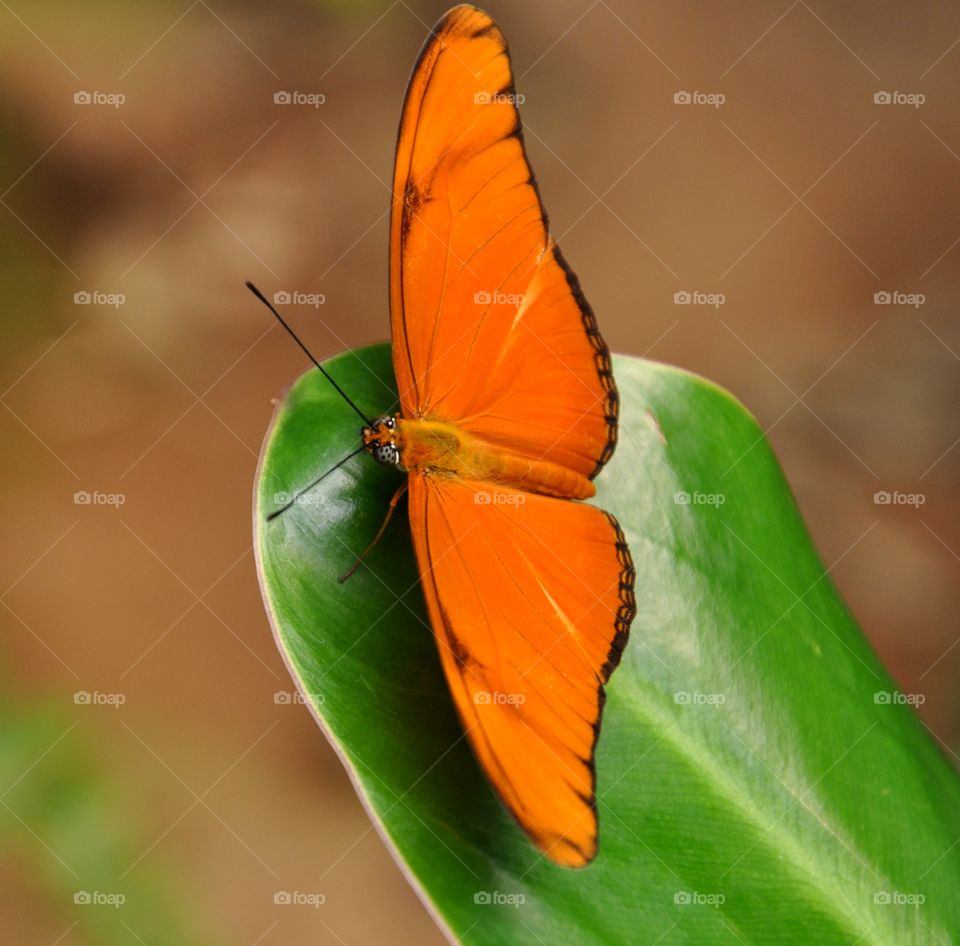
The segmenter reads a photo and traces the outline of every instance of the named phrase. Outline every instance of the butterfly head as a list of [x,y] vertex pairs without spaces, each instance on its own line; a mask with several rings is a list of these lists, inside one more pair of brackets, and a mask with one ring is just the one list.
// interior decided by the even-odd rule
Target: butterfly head
[[401,456],[400,449],[397,443],[397,418],[390,415],[384,415],[375,419],[372,425],[368,427],[363,427],[361,431],[364,447],[378,463],[391,466],[401,466]]

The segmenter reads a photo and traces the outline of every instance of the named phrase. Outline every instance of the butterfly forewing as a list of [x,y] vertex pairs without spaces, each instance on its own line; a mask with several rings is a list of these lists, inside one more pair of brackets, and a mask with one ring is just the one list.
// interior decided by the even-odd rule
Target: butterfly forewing
[[546,217],[524,149],[510,62],[503,35],[485,13],[470,7],[456,7],[441,20],[422,52],[407,92],[400,129],[394,179],[391,230],[391,307],[395,367],[404,415],[453,420],[471,432],[521,454],[552,461],[587,476],[594,476],[611,454],[616,438],[618,403],[607,350],[587,301],[547,231]]

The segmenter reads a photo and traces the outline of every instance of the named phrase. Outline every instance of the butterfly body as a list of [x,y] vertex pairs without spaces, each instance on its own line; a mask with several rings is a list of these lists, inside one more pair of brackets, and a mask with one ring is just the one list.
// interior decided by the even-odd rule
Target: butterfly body
[[548,460],[533,458],[516,453],[471,434],[452,422],[427,419],[407,419],[397,415],[380,419],[370,428],[363,428],[364,446],[381,462],[400,466],[409,472],[438,477],[454,477],[488,484],[492,487],[502,486],[561,498],[584,499],[593,496],[596,492],[594,484],[585,476]]

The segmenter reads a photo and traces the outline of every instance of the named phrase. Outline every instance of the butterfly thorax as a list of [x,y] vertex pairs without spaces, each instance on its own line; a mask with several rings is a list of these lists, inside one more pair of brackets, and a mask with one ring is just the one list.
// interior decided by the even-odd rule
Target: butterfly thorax
[[489,442],[448,421],[429,419],[407,419],[398,415],[378,418],[373,425],[362,430],[364,445],[378,462],[399,466],[410,472],[431,476],[453,476],[548,495],[574,499],[585,499],[595,495],[595,487],[587,477],[558,464],[542,459],[533,458]]

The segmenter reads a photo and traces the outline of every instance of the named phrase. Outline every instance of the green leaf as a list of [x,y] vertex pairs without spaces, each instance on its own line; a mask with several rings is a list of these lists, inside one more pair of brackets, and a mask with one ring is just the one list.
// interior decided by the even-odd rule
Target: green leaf
[[[371,816],[442,923],[469,946],[572,943],[582,946],[628,944],[943,944],[960,942],[960,781],[895,687],[847,612],[809,540],[782,473],[754,419],[733,398],[700,378],[650,362],[620,357],[613,361],[622,399],[621,445],[599,480],[596,503],[619,517],[636,562],[638,612],[623,662],[612,678],[597,754],[601,854],[583,871],[562,870],[540,857],[492,793],[469,751],[447,692],[419,587],[404,505],[363,567],[343,586],[336,580],[376,532],[402,475],[358,455],[271,523],[264,518],[279,506],[278,495],[308,484],[358,445],[358,419],[315,370],[301,377],[281,404],[262,453],[254,527],[265,599],[282,653],[325,732],[341,755]],[[388,346],[377,346],[340,355],[326,366],[371,416],[396,408]]]

